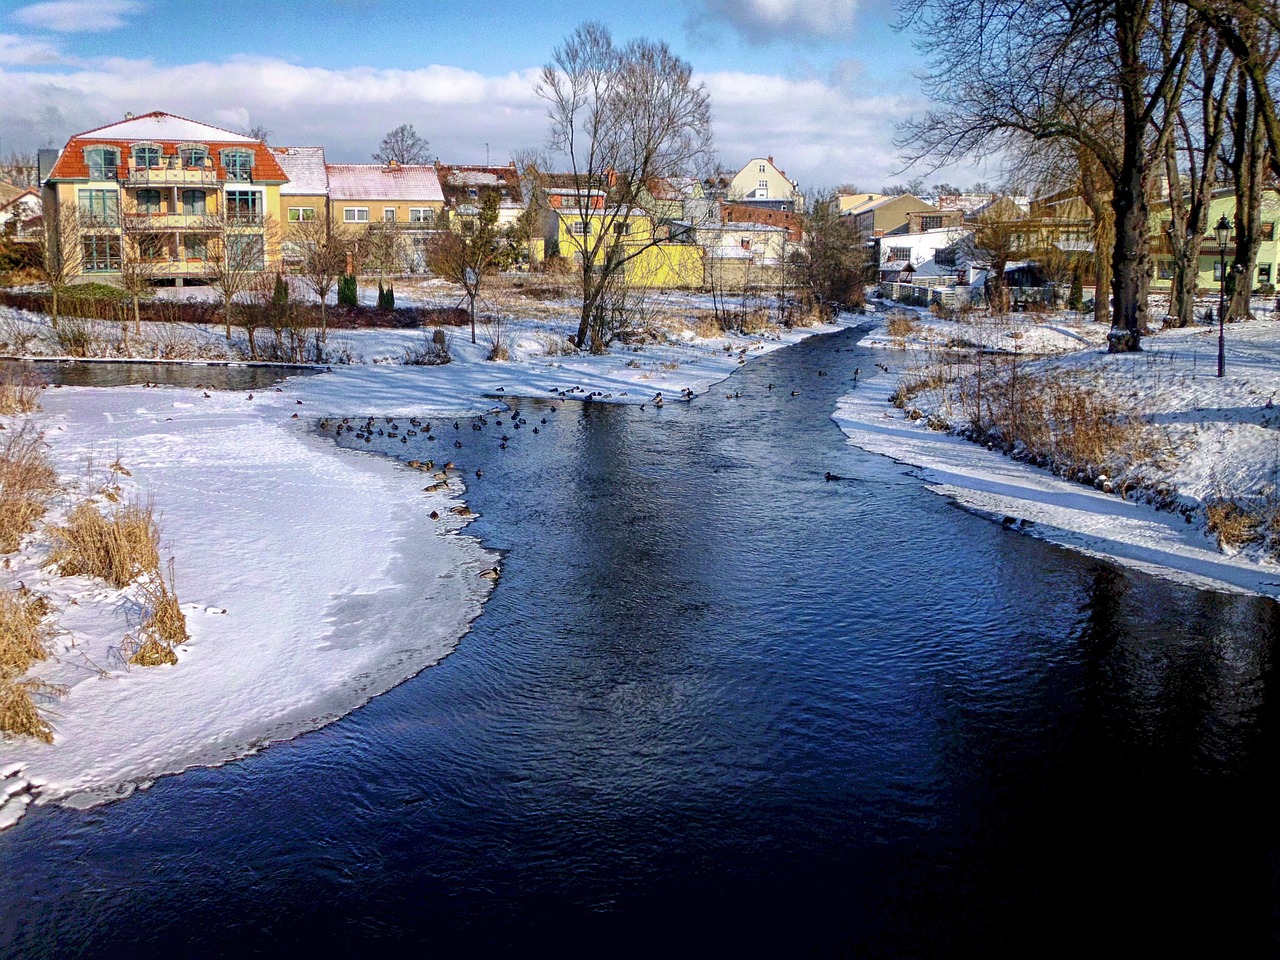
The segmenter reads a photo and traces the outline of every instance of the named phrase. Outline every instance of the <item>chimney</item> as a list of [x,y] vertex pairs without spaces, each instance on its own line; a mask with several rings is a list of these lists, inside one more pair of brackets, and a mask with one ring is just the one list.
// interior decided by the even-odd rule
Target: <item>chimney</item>
[[135,115],[131,112],[126,112],[124,116],[124,120],[133,120]]
[[398,160],[393,159],[388,160],[388,165],[387,170],[392,171],[398,170],[399,166]]

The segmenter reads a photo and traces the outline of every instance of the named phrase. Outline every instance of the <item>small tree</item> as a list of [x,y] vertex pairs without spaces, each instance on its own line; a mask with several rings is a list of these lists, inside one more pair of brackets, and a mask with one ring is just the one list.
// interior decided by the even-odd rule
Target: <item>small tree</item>
[[[75,202],[66,201],[57,205],[52,211],[52,216],[46,216],[45,231],[42,239],[44,268],[51,287],[51,320],[53,327],[57,329],[59,318],[59,296],[65,286],[83,273],[84,265],[81,243],[81,231],[83,220],[79,206]],[[118,254],[119,247],[116,239],[116,249]]]
[[[345,274],[351,242],[347,233],[339,227],[332,228],[318,217],[291,225],[290,238],[300,252],[299,275],[303,283],[319,298],[321,323],[320,338],[322,343],[327,342],[327,298]],[[354,278],[352,278],[352,300],[354,305]],[[343,300],[340,291],[339,304]]]
[[860,307],[865,301],[865,285],[869,278],[869,259],[866,246],[855,229],[851,218],[840,216],[838,200],[834,195],[814,198],[811,213],[806,217],[803,244],[790,261],[795,281],[820,305],[832,312],[840,307]]
[[429,143],[416,132],[412,123],[406,123],[395,128],[385,135],[378,149],[372,156],[374,160],[387,164],[394,162],[401,164],[423,164],[429,162]]
[[145,214],[140,215],[134,211],[122,211],[120,220],[121,226],[121,284],[129,295],[135,331],[140,330],[140,300],[150,294],[158,260],[164,249],[165,239],[151,227]]
[[476,343],[476,302],[485,279],[499,268],[506,247],[497,229],[499,198],[497,193],[490,191],[483,198],[479,215],[469,232],[464,228],[469,224],[460,224],[460,230],[442,230],[433,237],[427,252],[427,265],[436,275],[462,286],[468,300],[472,343]]
[[206,237],[207,265],[210,271],[209,284],[222,295],[226,339],[230,341],[235,299],[250,290],[258,276],[265,269],[267,250],[271,247],[274,236],[274,220],[268,216],[263,218],[260,226],[251,219],[238,220],[214,214],[202,218],[200,230]]

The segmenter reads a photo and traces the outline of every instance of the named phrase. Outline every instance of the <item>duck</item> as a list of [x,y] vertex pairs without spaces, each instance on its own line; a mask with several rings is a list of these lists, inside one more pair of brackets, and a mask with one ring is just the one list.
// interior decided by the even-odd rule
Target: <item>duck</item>
[[494,581],[498,580],[500,576],[500,571],[496,566],[482,571],[478,574],[481,578]]
[[450,513],[460,517],[470,518],[475,516],[474,512],[465,504],[461,504],[450,508]]

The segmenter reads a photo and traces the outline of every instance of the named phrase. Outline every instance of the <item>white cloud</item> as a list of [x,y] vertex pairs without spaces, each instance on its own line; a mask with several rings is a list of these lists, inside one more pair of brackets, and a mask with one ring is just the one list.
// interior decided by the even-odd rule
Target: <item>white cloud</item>
[[141,11],[145,7],[137,0],[50,0],[21,7],[11,15],[15,21],[34,27],[63,32],[86,32],[117,29],[125,24],[127,16]]
[[53,64],[65,62],[67,58],[55,44],[42,40],[11,34],[0,34],[0,66],[5,65],[27,66]]
[[[331,162],[366,162],[387,130],[408,121],[430,142],[432,154],[456,163],[479,162],[488,152],[495,162],[506,161],[517,148],[544,145],[547,131],[546,105],[534,92],[538,68],[491,76],[442,64],[408,71],[360,67],[338,70],[300,65],[273,58],[243,57],[221,62],[168,66],[144,60],[107,60],[88,67],[33,71],[0,68],[0,87],[8,93],[0,102],[0,126],[8,146],[30,149],[50,141],[61,146],[70,135],[120,119],[128,110],[136,114],[160,110],[238,130],[261,123],[279,144],[323,145]],[[893,178],[897,163],[893,139],[897,121],[922,107],[922,100],[910,92],[863,93],[833,77],[792,78],[744,72],[715,72],[698,75],[711,95],[717,152],[726,165],[736,167],[754,156],[769,155],[805,188],[853,181],[872,190]]]
[[852,36],[860,0],[700,0],[702,11],[693,17],[694,25],[702,30],[715,23],[726,23],[752,42],[763,43],[775,40],[808,37],[838,38]]

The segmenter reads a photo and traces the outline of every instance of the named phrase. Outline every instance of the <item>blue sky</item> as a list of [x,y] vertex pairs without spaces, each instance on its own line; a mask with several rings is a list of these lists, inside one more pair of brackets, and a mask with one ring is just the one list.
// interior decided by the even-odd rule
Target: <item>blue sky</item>
[[[664,40],[690,63],[711,94],[718,156],[734,168],[755,156],[770,155],[806,188],[852,183],[866,190],[912,175],[900,173],[893,141],[897,122],[924,107],[914,75],[923,68],[908,39],[890,29],[891,8],[881,0],[662,0],[642,4],[473,2],[431,3],[382,0],[48,0],[36,3],[7,0],[0,7],[0,86],[12,93],[0,100],[0,152],[63,143],[69,135],[133,113],[162,110],[237,129],[259,124],[271,130],[275,143],[321,144],[332,161],[365,161],[387,129],[411,121],[444,161],[465,162],[506,159],[514,149],[542,146],[546,132],[545,106],[533,92],[537,73],[560,41],[587,18],[605,22],[619,43],[639,35]],[[953,170],[931,178],[963,183],[994,178],[998,171]]]

